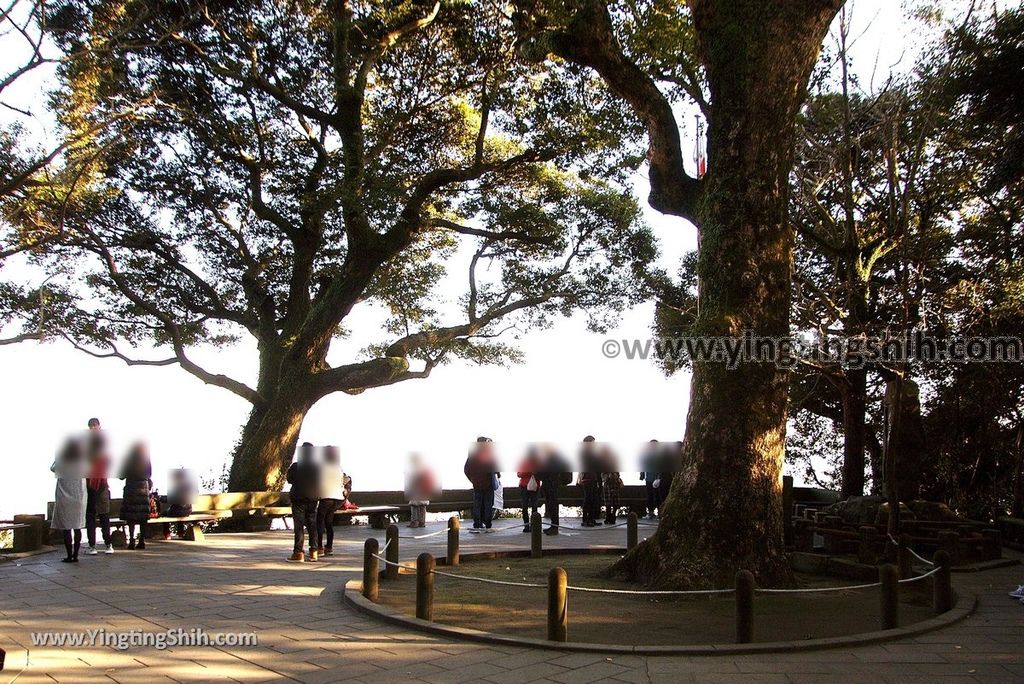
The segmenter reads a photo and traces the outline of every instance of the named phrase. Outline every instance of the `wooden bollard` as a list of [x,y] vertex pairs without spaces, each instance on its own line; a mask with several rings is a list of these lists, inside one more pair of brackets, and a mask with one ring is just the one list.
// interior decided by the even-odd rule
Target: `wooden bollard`
[[876,549],[878,532],[877,528],[870,526],[861,526],[858,530],[858,561],[863,564],[873,565],[876,561]]
[[552,641],[563,642],[567,641],[567,573],[562,567],[556,567],[550,570],[548,580],[547,638]]
[[399,574],[399,530],[396,524],[390,524],[386,530],[386,541],[385,558],[388,562],[385,564],[384,573],[384,577],[389,580],[398,578]]
[[879,577],[881,584],[881,630],[894,629],[899,626],[899,607],[898,603],[899,597],[899,576],[897,567],[891,564],[886,564],[879,567]]
[[461,523],[458,516],[451,516],[448,521],[447,544],[447,564],[450,566],[458,566],[460,561],[459,558],[459,551]]
[[535,511],[531,515],[531,558],[541,558],[543,553],[542,548],[543,522],[539,512]]
[[373,602],[377,602],[379,590],[379,562],[376,556],[379,552],[379,544],[376,538],[370,538],[365,541],[364,546],[363,583],[362,593],[365,598]]
[[1000,529],[984,529],[981,531],[982,539],[983,557],[987,560],[998,559],[1002,557],[1002,541]]
[[435,559],[431,554],[424,552],[417,557],[416,568],[416,618],[431,621],[433,612]]
[[736,643],[752,643],[754,634],[754,622],[753,609],[754,605],[755,581],[753,574],[745,569],[736,573],[735,584],[736,618]]
[[934,563],[938,570],[933,577],[933,609],[936,614],[941,614],[953,609],[953,596],[951,580],[951,559],[949,553],[943,550],[938,550],[934,556]]
[[631,511],[627,517],[627,549],[630,550],[637,546],[638,542],[638,517],[636,513]]
[[959,532],[948,530],[938,532],[937,536],[939,549],[946,551],[949,555],[951,564],[955,564],[959,562],[959,543],[960,537]]
[[907,533],[902,533],[900,537],[897,549],[899,577],[901,579],[910,579],[912,571],[912,560],[911,547],[912,541],[911,536]]

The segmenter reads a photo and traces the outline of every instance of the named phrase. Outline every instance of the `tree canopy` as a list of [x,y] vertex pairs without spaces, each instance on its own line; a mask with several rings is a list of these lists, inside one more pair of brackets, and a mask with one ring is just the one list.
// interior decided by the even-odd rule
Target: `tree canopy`
[[[590,326],[599,329],[640,295],[641,273],[656,247],[623,180],[639,160],[633,141],[638,131],[594,77],[569,65],[552,74],[516,59],[513,26],[499,6],[445,3],[87,2],[55,5],[50,16],[68,59],[61,69],[62,89],[55,101],[62,121],[69,130],[110,119],[126,99],[138,109],[136,116],[115,120],[86,150],[95,179],[89,193],[53,200],[33,195],[19,207],[22,224],[61,222],[67,234],[47,255],[88,287],[70,324],[59,332],[84,351],[136,364],[175,365],[254,404],[240,447],[231,486],[263,487],[273,482],[279,468],[282,426],[293,444],[302,414],[331,391],[355,392],[425,376],[454,356],[489,364],[516,358],[516,350],[498,335],[546,325],[552,317],[586,309]],[[189,349],[200,344],[230,345],[246,334],[259,346],[259,380],[255,386],[202,367],[189,358]],[[357,306],[385,312],[378,341],[367,346],[363,358],[327,363],[331,340],[347,333],[345,321]],[[169,356],[135,358],[128,346],[167,348]],[[440,284],[465,282],[460,299],[445,301]],[[116,38],[115,50],[82,52],[81,46]]]

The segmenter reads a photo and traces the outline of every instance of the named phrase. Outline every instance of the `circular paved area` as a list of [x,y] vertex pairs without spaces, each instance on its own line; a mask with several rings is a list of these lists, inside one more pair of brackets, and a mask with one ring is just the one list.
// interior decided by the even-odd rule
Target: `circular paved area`
[[[290,564],[283,561],[292,544],[290,532],[208,535],[203,546],[181,541],[153,542],[142,552],[119,551],[112,556],[83,557],[77,565],[59,563],[60,552],[0,563],[0,643],[9,653],[0,681],[35,682],[143,681],[147,682],[233,680],[244,682],[283,681],[318,682],[487,682],[498,684],[525,682],[814,682],[1024,682],[1024,606],[1006,597],[1007,590],[1024,581],[1024,565],[975,573],[954,574],[954,584],[979,595],[978,611],[954,627],[897,642],[839,650],[725,657],[613,657],[458,642],[379,623],[343,606],[340,593],[345,581],[359,576],[364,539],[384,534],[364,527],[341,527],[336,538],[336,555],[316,564]],[[155,632],[201,628],[210,633],[256,632],[259,647],[133,648],[124,652],[108,647],[32,647],[31,632],[105,630],[109,633],[136,630]],[[528,546],[529,538],[516,529],[487,535],[462,535],[464,552]],[[546,539],[545,543],[576,547],[584,543],[624,546],[625,528]],[[418,541],[403,539],[402,559],[411,559],[424,549],[443,556],[445,534]],[[427,532],[440,530],[444,523],[431,523]]]

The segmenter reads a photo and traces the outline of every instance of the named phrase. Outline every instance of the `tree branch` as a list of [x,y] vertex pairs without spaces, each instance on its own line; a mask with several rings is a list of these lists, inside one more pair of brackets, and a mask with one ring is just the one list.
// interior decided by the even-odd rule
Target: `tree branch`
[[646,127],[649,140],[648,152],[650,191],[648,201],[653,208],[661,212],[694,221],[698,196],[701,185],[699,180],[688,175],[684,167],[679,130],[671,104],[647,73],[626,57],[616,37],[606,3],[598,0],[582,0],[568,25],[560,30],[547,30],[535,33],[522,43],[522,51],[529,60],[541,61],[550,54],[596,70],[612,91],[626,102]]

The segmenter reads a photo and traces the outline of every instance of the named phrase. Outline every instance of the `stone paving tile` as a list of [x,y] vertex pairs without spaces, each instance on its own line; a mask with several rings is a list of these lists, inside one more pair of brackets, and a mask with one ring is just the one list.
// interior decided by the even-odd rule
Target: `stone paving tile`
[[476,663],[455,668],[450,668],[428,675],[421,675],[422,679],[433,684],[459,684],[463,682],[475,681],[504,672],[503,668],[484,662]]
[[547,678],[566,672],[566,669],[546,662],[542,662],[515,669],[507,669],[497,674],[486,677],[485,680],[497,684],[524,684],[528,682],[535,682],[540,679]]
[[[29,563],[0,565],[0,642],[9,647],[7,674],[14,669],[30,643],[29,632],[104,627],[108,632],[203,627],[208,632],[256,631],[260,640],[259,648],[212,648],[136,649],[123,653],[110,649],[33,649],[29,668],[17,681],[206,681],[229,678],[239,682],[306,681],[312,683],[443,682],[592,682],[782,681],[826,683],[832,681],[1024,682],[1024,607],[1003,597],[1007,588],[1019,582],[1020,567],[954,576],[954,583],[981,594],[977,614],[955,626],[904,641],[850,649],[749,656],[695,658],[611,656],[466,643],[400,629],[352,612],[342,604],[340,586],[359,574],[363,539],[384,535],[361,526],[339,530],[338,554],[322,563],[299,566],[281,562],[289,544],[288,533],[209,536],[206,547],[180,542],[156,542],[146,552],[85,559],[78,567],[60,566],[58,554],[46,554]],[[464,553],[524,542],[516,530],[464,540]],[[443,549],[443,537],[418,542],[402,539],[403,555]],[[582,535],[544,539],[548,547],[580,545]],[[625,537],[621,528],[600,538]],[[94,581],[97,568],[103,571],[103,583]]]
[[609,678],[626,672],[629,668],[606,661],[602,661],[573,669],[568,672],[550,676],[552,680],[565,684],[586,684],[596,680]]

